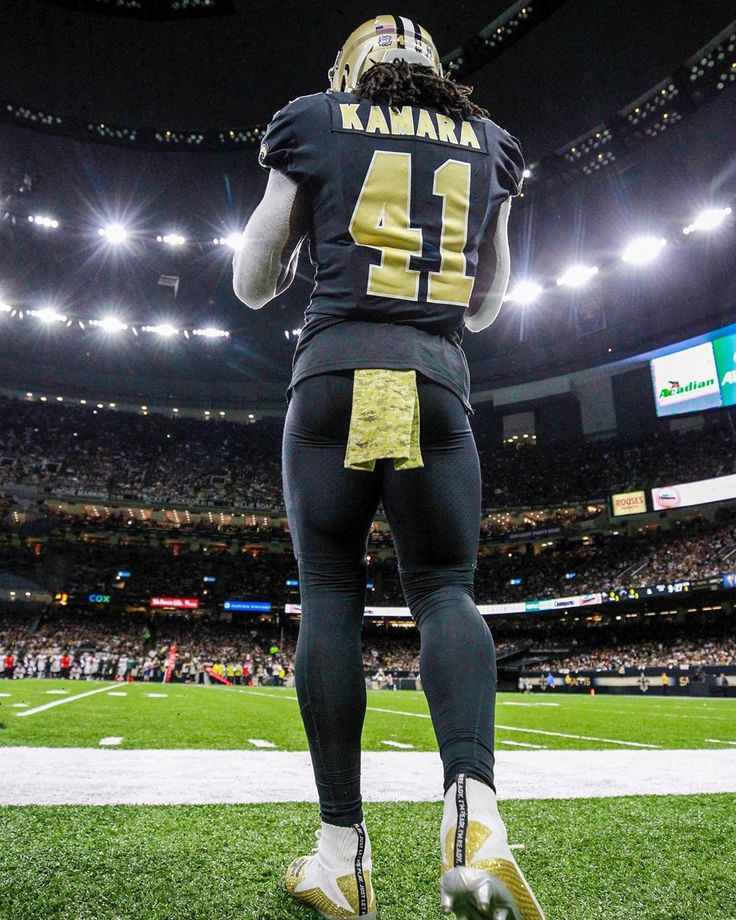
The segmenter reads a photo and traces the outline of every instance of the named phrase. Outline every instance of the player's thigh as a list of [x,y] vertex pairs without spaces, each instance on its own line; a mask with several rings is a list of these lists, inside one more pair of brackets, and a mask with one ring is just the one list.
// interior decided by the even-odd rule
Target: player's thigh
[[380,472],[349,471],[344,465],[352,402],[352,375],[332,373],[307,378],[298,383],[294,389],[285,421],[283,444],[283,472],[285,504],[296,556],[355,558],[365,553],[367,536],[380,499]]
[[449,567],[475,564],[477,556],[481,515],[481,483],[479,459],[472,431],[462,403],[449,389],[421,378],[419,387],[422,455],[424,468],[398,472],[388,463],[384,470],[383,499],[401,567]]

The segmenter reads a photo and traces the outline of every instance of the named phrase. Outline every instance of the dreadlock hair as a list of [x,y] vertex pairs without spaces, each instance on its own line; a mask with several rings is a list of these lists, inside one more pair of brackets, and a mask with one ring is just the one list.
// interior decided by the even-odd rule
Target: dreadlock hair
[[435,108],[442,114],[458,119],[489,117],[489,112],[469,99],[474,88],[456,83],[448,78],[439,76],[429,67],[396,59],[392,62],[384,62],[373,65],[360,77],[354,91],[357,98],[386,103],[394,109],[404,105],[417,105]]

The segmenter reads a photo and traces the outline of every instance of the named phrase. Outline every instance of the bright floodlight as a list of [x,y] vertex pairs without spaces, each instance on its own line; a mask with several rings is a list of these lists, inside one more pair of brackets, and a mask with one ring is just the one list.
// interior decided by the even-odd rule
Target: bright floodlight
[[523,170],[523,177],[526,178],[530,178],[532,174],[531,169],[527,168]]
[[508,294],[505,299],[509,301],[519,303],[523,305],[532,303],[542,292],[542,287],[534,282],[528,281],[522,281],[517,284]]
[[127,236],[127,231],[121,224],[111,224],[104,228],[100,228],[98,231],[99,235],[104,236],[110,243],[119,243],[124,241]]
[[225,239],[226,244],[234,250],[239,249],[242,244],[243,238],[241,233],[230,233]]
[[167,337],[177,334],[178,330],[170,324],[159,324],[159,325],[148,327],[152,331],[162,336]]
[[579,287],[583,285],[598,272],[598,267],[592,267],[580,265],[570,267],[557,281],[557,284],[561,286]]
[[66,321],[67,317],[59,313],[52,308],[48,307],[35,311],[31,311],[33,315],[37,316],[38,318],[47,323],[58,321],[61,322]]
[[10,304],[4,303],[0,303],[0,311],[7,312],[11,312],[13,308]]
[[210,338],[229,337],[229,332],[212,327],[208,327],[201,329],[192,329],[193,334]]
[[708,231],[716,228],[720,226],[732,211],[731,207],[715,208],[707,209],[700,213],[692,224],[687,227],[683,228],[683,233],[687,235],[696,231]]
[[157,241],[162,242],[168,245],[175,247],[184,245],[186,242],[186,238],[179,234],[172,233],[161,236],[157,236]]
[[42,227],[52,229],[57,229],[59,226],[59,221],[49,216],[41,215],[29,215],[28,221]]
[[122,322],[115,317],[111,316],[108,316],[94,323],[108,332],[115,332],[127,329],[127,325]]
[[622,260],[630,264],[639,265],[647,263],[655,259],[666,244],[665,238],[658,238],[650,236],[645,236],[633,240],[626,248],[622,254]]

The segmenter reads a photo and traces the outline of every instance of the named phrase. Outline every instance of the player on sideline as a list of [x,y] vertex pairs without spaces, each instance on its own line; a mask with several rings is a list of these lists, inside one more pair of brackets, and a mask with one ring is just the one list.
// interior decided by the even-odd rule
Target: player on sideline
[[288,893],[328,918],[376,917],[370,841],[363,815],[360,785],[360,748],[366,697],[360,639],[366,592],[365,556],[370,525],[381,500],[394,536],[403,591],[421,635],[421,675],[443,763],[445,796],[441,835],[441,908],[446,914],[495,920],[539,920],[544,916],[512,855],[496,803],[494,776],[495,651],[491,635],[475,604],[473,588],[481,515],[480,469],[471,428],[467,364],[460,343],[464,327],[478,333],[492,323],[500,310],[510,274],[507,229],[511,197],[519,194],[524,167],[519,144],[470,100],[470,90],[445,78],[430,34],[408,18],[380,15],[357,28],[337,55],[327,92],[298,98],[277,112],[264,137],[259,162],[270,170],[265,196],[250,219],[234,261],[234,292],[256,310],[287,288],[295,275],[300,245],[307,238],[316,280],[295,354],[283,443],[284,493],[300,578],[302,613],[296,660],[296,686],[319,794],[322,824],[314,854],[294,860],[285,875]]

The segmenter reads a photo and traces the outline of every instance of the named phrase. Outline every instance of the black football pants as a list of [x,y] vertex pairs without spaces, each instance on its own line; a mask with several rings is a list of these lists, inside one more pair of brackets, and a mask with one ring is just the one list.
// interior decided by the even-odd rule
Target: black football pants
[[[475,443],[462,402],[448,389],[418,375],[423,469],[396,471],[391,460],[377,461],[374,472],[345,470],[344,462],[351,410],[353,381],[351,371],[318,375],[299,382],[294,388],[285,424],[283,444],[284,491],[289,524],[299,568],[302,614],[296,657],[296,689],[314,768],[323,821],[347,827],[363,819],[360,786],[360,748],[366,701],[361,635],[366,597],[366,554],[368,533],[380,500],[384,505],[395,544],[404,596],[421,633],[420,671],[443,764],[446,789],[461,770],[493,785],[493,743],[496,678],[495,652],[491,634],[475,605],[473,584],[479,538],[481,506],[480,468]],[[395,716],[400,731],[402,716]]]

